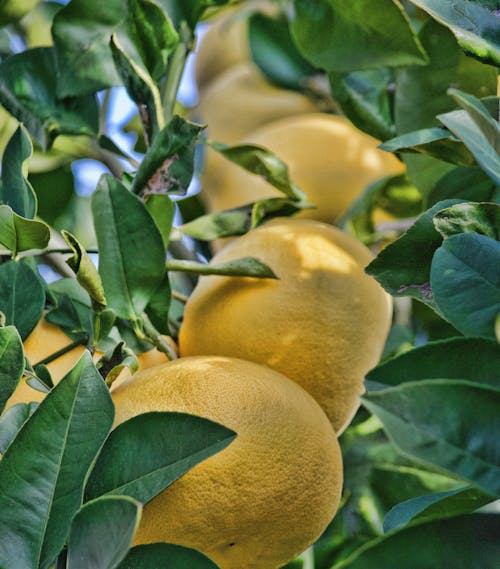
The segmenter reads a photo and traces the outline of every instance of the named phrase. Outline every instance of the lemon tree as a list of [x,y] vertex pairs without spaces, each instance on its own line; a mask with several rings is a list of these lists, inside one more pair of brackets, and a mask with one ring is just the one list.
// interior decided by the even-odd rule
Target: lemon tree
[[[496,569],[500,555],[498,412],[500,405],[500,251],[499,6],[496,1],[298,0],[134,0],[0,1],[0,569],[155,569],[159,567],[201,569],[423,569],[452,566],[458,569]],[[196,86],[198,101],[184,99],[186,77]]]

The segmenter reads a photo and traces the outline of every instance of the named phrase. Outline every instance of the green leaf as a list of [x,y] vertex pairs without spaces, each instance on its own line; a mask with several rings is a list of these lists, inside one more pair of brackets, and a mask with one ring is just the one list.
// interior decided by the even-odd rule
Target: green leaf
[[386,385],[398,385],[404,383],[427,379],[462,379],[492,386],[496,388],[500,387],[498,372],[500,368],[500,348],[495,341],[477,338],[451,338],[446,340],[431,342],[402,354],[382,364],[367,374],[366,380],[380,383]]
[[278,278],[271,268],[256,258],[252,257],[246,257],[220,264],[205,264],[187,260],[173,259],[167,261],[167,271],[178,271],[192,273],[202,275],[213,275],[234,276],[278,279]]
[[86,352],[67,376],[48,394],[8,448],[0,463],[0,531],[2,538],[0,545],[0,565],[12,569],[23,569],[30,567],[49,568],[64,544],[72,518],[81,506],[84,484],[88,471],[112,426],[114,411],[109,391],[93,366],[90,354]]
[[37,5],[40,0],[2,0],[0,4],[0,27],[19,20]]
[[145,504],[197,464],[227,447],[236,437],[235,433],[221,425],[200,417],[179,413],[148,412],[132,418],[117,426],[110,435],[93,469],[87,484],[85,495],[87,500],[109,494],[128,495]]
[[5,204],[11,207],[14,212],[21,216],[31,219],[35,217],[37,210],[37,198],[32,186],[26,179],[24,175],[26,168],[25,163],[32,156],[33,150],[31,142],[25,128],[21,124],[14,133],[6,146],[2,161],[2,167],[0,191],[0,201]]
[[65,261],[75,273],[79,283],[88,293],[92,302],[92,306],[95,312],[101,312],[105,309],[107,304],[101,279],[97,270],[86,251],[79,241],[73,235],[64,229],[61,233],[64,239],[73,252],[73,256]]
[[197,551],[177,545],[162,543],[155,543],[153,544],[141,545],[133,548],[119,566],[118,569],[157,569],[160,567],[171,569],[218,569],[217,565],[207,557],[201,553]]
[[295,16],[292,22],[291,31],[299,50],[315,66],[329,71],[347,72],[386,67],[396,67],[425,64],[427,60],[425,53],[400,3],[392,0],[378,0],[375,10],[371,0],[359,0],[354,3],[346,3],[341,0],[294,0]]
[[[70,164],[63,164],[63,165],[45,172],[30,172],[28,178],[33,187],[37,197],[38,205],[37,215],[49,224],[57,229],[59,226],[59,222],[58,218],[65,212],[69,205],[74,194],[75,181]],[[59,141],[56,144],[57,147]]]
[[438,115],[438,119],[456,136],[463,142],[473,155],[480,166],[496,185],[500,185],[500,129],[498,125],[482,106],[479,100],[469,97],[467,103],[466,110],[456,111]]
[[361,130],[380,140],[384,140],[394,137],[396,130],[393,119],[393,96],[391,92],[394,81],[393,72],[389,69],[382,68],[378,69],[354,72],[346,74],[332,72],[328,75],[331,93],[347,117]]
[[491,203],[462,203],[442,210],[435,215],[434,220],[434,224],[436,228],[441,234],[445,238],[455,234],[466,233],[474,233],[481,234],[496,240],[500,240],[500,205]]
[[453,567],[453,569],[496,569],[500,552],[498,544],[498,534],[500,530],[500,517],[496,515],[470,515],[443,521],[435,521],[415,527],[406,528],[400,531],[374,540],[361,547],[344,561],[334,565],[333,569],[403,569],[421,569]]
[[470,233],[462,233],[447,238],[436,252],[432,261],[430,277],[431,286],[435,301],[440,311],[447,320],[464,335],[495,338],[494,326],[496,317],[500,309],[500,242],[480,234]]
[[455,200],[443,200],[419,216],[415,223],[397,240],[382,250],[374,261],[370,263],[366,269],[367,273],[375,277],[386,290],[396,296],[411,296],[434,307],[433,297],[430,285],[430,273],[431,263],[435,252],[442,243],[442,238],[435,228],[433,222],[433,216],[442,209],[459,202]]
[[500,189],[496,187],[493,181],[478,167],[472,168],[456,167],[440,178],[427,196],[427,203],[429,207],[440,201],[446,199],[458,199],[481,202],[493,202],[500,203]]
[[145,203],[146,207],[153,218],[162,236],[165,249],[168,247],[175,211],[175,204],[168,195],[153,194],[149,196]]
[[35,249],[45,249],[48,245],[50,238],[50,227],[43,222],[25,218],[15,214],[9,205],[0,205],[0,244],[7,248],[15,258],[19,252]]
[[384,532],[388,533],[411,524],[427,522],[436,519],[445,519],[472,512],[494,500],[491,496],[470,486],[465,486],[451,491],[425,495],[411,499],[397,505],[389,511],[384,520]]
[[247,144],[232,146],[217,142],[213,142],[209,145],[229,160],[243,168],[249,172],[260,176],[271,185],[293,200],[302,201],[306,201],[307,198],[303,191],[299,188],[290,180],[287,165],[278,156],[266,149],[257,145]]
[[4,454],[9,446],[15,438],[20,429],[29,418],[38,406],[38,402],[31,402],[29,403],[19,403],[7,409],[4,414],[0,416],[0,453]]
[[30,133],[43,150],[47,150],[59,134],[66,134],[96,136],[98,129],[98,109],[95,97],[91,96],[78,98],[59,100],[56,96],[56,65],[53,48],[34,48],[9,57],[0,64],[0,103],[15,117],[24,124]]
[[158,2],[166,11],[175,23],[176,27],[180,27],[182,22],[187,22],[187,23],[193,31],[197,23],[202,17],[207,8],[228,4],[230,0],[158,0]]
[[106,496],[85,504],[74,517],[69,534],[67,563],[70,569],[115,569],[125,557],[132,544],[133,537],[139,522],[142,508],[140,504],[127,496]]
[[188,121],[176,115],[154,139],[137,172],[132,183],[132,191],[145,197],[151,194],[179,193],[184,194],[187,190],[192,178],[194,169],[194,151],[197,138],[202,131],[204,127]]
[[493,496],[500,495],[500,468],[497,461],[499,441],[491,438],[491,428],[495,423],[500,403],[500,390],[467,381],[434,379],[407,383],[363,396],[362,401],[364,406],[381,420],[387,433],[393,442],[402,452],[428,464],[432,464],[466,480]]
[[170,334],[169,323],[169,312],[172,299],[172,293],[168,273],[166,273],[162,282],[151,298],[145,310],[146,314],[155,328],[162,334]]
[[496,10],[485,5],[484,0],[453,0],[445,2],[438,0],[409,0],[414,4],[431,15],[437,21],[449,28],[464,51],[473,57],[492,65],[500,66],[500,42],[498,34],[498,3]]
[[6,324],[12,324],[17,328],[22,340],[25,340],[41,318],[45,302],[45,292],[44,287],[39,278],[26,263],[11,261],[0,265],[0,310],[5,316]]
[[465,56],[450,31],[431,19],[424,24],[419,33],[420,40],[429,56],[429,63],[426,67],[416,66],[407,67],[396,71],[395,104],[395,118],[398,135],[426,128],[441,126],[435,115],[453,110],[456,106],[452,98],[446,93],[450,87],[455,87],[479,97],[496,94],[496,69]]
[[386,142],[379,147],[383,150],[395,153],[401,152],[412,153],[419,153],[433,157],[451,163],[464,166],[470,166],[475,164],[474,157],[462,141],[451,134],[447,129],[434,127],[407,133]]
[[144,310],[162,281],[165,273],[165,251],[161,235],[146,207],[137,196],[133,195],[117,180],[105,174],[101,179],[92,198],[92,209],[99,248],[99,272],[101,276],[108,305],[120,317],[134,321]]
[[22,377],[24,370],[24,353],[22,341],[17,330],[14,326],[0,327],[0,414],[3,410],[6,403],[16,388]]
[[274,83],[288,89],[303,90],[305,79],[317,73],[316,69],[301,55],[294,43],[290,32],[287,18],[283,15],[273,17],[257,12],[248,17],[248,36],[252,59],[266,76]]

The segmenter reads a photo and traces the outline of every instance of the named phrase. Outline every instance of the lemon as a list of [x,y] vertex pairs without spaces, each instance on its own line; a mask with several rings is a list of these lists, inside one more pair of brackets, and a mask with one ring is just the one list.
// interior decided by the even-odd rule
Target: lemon
[[274,569],[291,560],[319,537],[337,511],[342,483],[342,461],[335,434],[326,416],[314,400],[296,384],[277,372],[256,364],[232,358],[209,356],[180,359],[138,374],[113,393],[117,423],[148,411],[172,411],[193,414],[223,424],[237,433],[237,438],[224,450],[197,465],[145,506],[136,537],[136,544],[160,542],[164,541],[198,549],[210,557],[223,569]]
[[[288,164],[290,177],[307,195],[309,200],[317,208],[301,212],[299,216],[333,224],[340,217],[355,198],[371,183],[384,176],[399,174],[404,171],[404,165],[393,155],[376,148],[380,142],[359,130],[345,117],[320,113],[308,113],[273,121],[245,137],[244,142],[255,144],[268,148]],[[236,207],[256,200],[283,195],[262,179],[227,161],[217,163],[218,170],[210,175],[218,182],[208,184],[204,191],[211,212]]]
[[391,321],[392,299],[374,279],[363,271],[373,257],[369,250],[354,238],[331,226],[316,221],[283,218],[274,220],[236,239],[214,256],[211,262],[218,264],[249,256],[255,257],[268,264],[280,280],[215,276],[202,277],[188,300],[179,338],[180,356],[215,354],[241,358],[269,366],[297,382],[313,396],[325,411],[337,432],[342,432],[359,406],[359,397],[364,391],[363,383],[366,372],[376,365],[382,352]]

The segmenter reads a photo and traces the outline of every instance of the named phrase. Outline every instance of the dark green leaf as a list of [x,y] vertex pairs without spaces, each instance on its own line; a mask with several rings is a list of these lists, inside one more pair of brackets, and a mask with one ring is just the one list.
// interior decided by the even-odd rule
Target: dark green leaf
[[436,228],[441,234],[445,238],[455,234],[471,232],[481,234],[496,240],[500,240],[500,204],[486,203],[463,203],[445,209],[438,212],[434,218],[434,224]]
[[341,0],[294,0],[295,17],[292,23],[292,33],[298,47],[304,56],[313,64],[328,71],[347,72],[386,67],[395,67],[426,64],[426,56],[401,5],[391,0],[378,0],[375,10],[372,0],[359,0],[354,3],[346,3]]
[[97,189],[92,198],[92,208],[99,248],[99,272],[101,276],[108,305],[120,317],[134,321],[144,310],[162,281],[165,273],[165,251],[161,235],[146,207],[137,196],[132,195],[118,180],[106,175],[101,178]]
[[157,569],[160,567],[167,569],[219,569],[216,564],[200,552],[177,545],[162,543],[155,543],[153,544],[141,545],[133,548],[119,566],[118,569]]
[[94,96],[60,100],[56,96],[56,65],[52,48],[34,48],[12,56],[3,61],[0,66],[0,101],[11,114],[24,124],[38,144],[45,150],[49,148],[58,134],[68,134],[96,136],[98,129],[98,108]]
[[382,250],[374,261],[366,268],[366,272],[376,278],[388,292],[396,296],[410,296],[427,303],[433,305],[432,292],[430,286],[430,271],[432,259],[435,252],[442,243],[442,238],[435,228],[433,222],[433,215],[442,209],[459,202],[458,200],[445,200],[435,205],[420,216],[408,231],[397,240]]
[[214,142],[209,145],[229,160],[243,168],[249,172],[260,176],[274,187],[293,200],[302,201],[306,201],[306,194],[290,180],[287,165],[278,156],[266,149],[257,145],[247,144],[232,146],[217,142]]
[[495,341],[476,338],[452,338],[444,340],[433,342],[406,352],[378,366],[366,376],[366,380],[389,385],[396,385],[408,382],[429,379],[464,379],[500,388],[500,380],[498,374],[500,367],[500,347]]
[[453,567],[453,569],[496,569],[500,552],[498,537],[500,530],[500,515],[470,515],[443,521],[435,521],[415,527],[406,528],[398,532],[372,541],[359,549],[345,561],[335,564],[334,569],[421,569]]
[[253,61],[257,64],[263,73],[274,83],[289,89],[302,90],[304,86],[304,80],[317,72],[313,66],[301,56],[294,43],[290,33],[287,18],[283,16],[273,17],[260,13],[255,13],[250,16],[248,24],[249,43]]
[[381,68],[382,69],[355,72],[347,74],[335,73],[329,73],[329,83],[332,94],[346,116],[361,130],[380,140],[385,140],[393,137],[397,133],[393,121],[393,97],[391,91],[394,84],[394,77],[390,69]]
[[167,261],[167,270],[172,271],[178,271],[204,275],[217,275],[246,277],[269,278],[276,279],[278,278],[271,268],[258,259],[251,257],[246,257],[220,264],[205,264],[192,261],[174,259]]
[[139,522],[142,508],[140,504],[127,496],[106,496],[85,504],[74,517],[69,534],[67,563],[70,569],[115,569],[125,557],[131,546],[135,531]]
[[168,319],[172,296],[168,272],[160,285],[153,295],[145,310],[146,314],[155,328],[162,334],[170,334]]
[[113,407],[109,391],[93,366],[91,355],[87,351],[73,369],[46,397],[9,446],[0,463],[0,527],[2,538],[0,542],[0,565],[12,569],[22,569],[36,567],[48,569],[64,544],[72,517],[80,507],[87,473],[110,429],[113,421]]
[[168,246],[175,212],[175,204],[168,195],[153,194],[149,196],[146,202],[146,207],[153,218],[162,236],[163,242],[166,250]]
[[200,417],[179,413],[150,412],[132,418],[117,426],[110,435],[103,448],[89,478],[85,492],[86,500],[109,494],[118,495],[129,495],[145,504],[197,464],[227,447],[236,437],[235,433],[221,425]]
[[409,0],[414,4],[427,12],[436,20],[450,29],[465,52],[478,59],[492,65],[500,66],[500,41],[498,31],[499,24],[498,3],[496,3],[496,10],[485,6],[484,0],[453,0],[445,2],[438,0]]
[[474,157],[462,141],[451,134],[447,129],[434,127],[411,132],[392,139],[386,142],[380,146],[381,149],[390,152],[401,152],[420,153],[431,156],[444,161],[463,166],[470,166],[475,164]]
[[251,216],[253,204],[248,205],[200,216],[180,227],[183,233],[199,240],[208,241],[222,237],[241,235],[247,232],[251,226]]
[[427,197],[427,202],[429,207],[442,200],[447,199],[460,199],[480,202],[485,201],[500,203],[500,189],[496,187],[493,181],[479,168],[472,168],[456,167],[439,179]]
[[101,279],[97,270],[86,251],[79,241],[69,232],[63,230],[61,233],[67,244],[73,252],[73,256],[65,261],[75,273],[79,283],[88,293],[92,302],[92,306],[95,312],[100,312],[104,310],[107,304]]
[[204,127],[188,121],[178,116],[174,117],[154,139],[150,149],[144,158],[134,178],[132,185],[132,191],[145,197],[151,194],[178,193],[185,193],[193,176],[194,166],[194,151],[197,138],[202,131]]
[[500,310],[500,242],[485,236],[474,233],[464,233],[448,237],[436,252],[432,261],[430,280],[434,299],[440,311],[446,319],[462,333],[469,336],[482,336],[495,338],[494,328],[496,316]]
[[30,172],[28,179],[32,185],[37,196],[38,202],[38,208],[37,215],[52,226],[58,226],[58,217],[61,216],[69,205],[74,194],[74,187],[75,183],[73,174],[70,164],[64,164],[61,166],[46,172]]
[[459,515],[470,513],[493,500],[491,496],[470,486],[465,486],[451,491],[425,495],[411,499],[397,505],[389,511],[384,520],[384,532],[387,533],[401,528],[411,524],[427,522],[436,519],[450,518]]
[[39,278],[29,266],[22,262],[11,261],[0,265],[0,310],[5,315],[6,323],[16,326],[22,339],[25,340],[41,318],[45,302],[45,290]]
[[25,218],[15,214],[9,205],[0,205],[0,244],[7,248],[15,257],[20,252],[32,249],[43,249],[47,247],[50,237],[50,228],[43,222]]
[[407,383],[365,395],[362,399],[364,406],[379,418],[392,441],[402,452],[428,464],[432,464],[464,479],[494,496],[500,495],[500,469],[498,465],[499,439],[491,436],[491,428],[497,419],[500,402],[500,390],[467,381],[433,379]]
[[6,147],[2,160],[2,166],[0,192],[0,198],[1,202],[11,207],[14,212],[23,217],[33,219],[37,212],[37,198],[32,186],[26,179],[23,172],[23,167],[25,163],[32,155],[33,150],[31,142],[24,127],[21,124],[14,133]]
[[0,418],[0,453],[3,454],[12,442],[23,425],[29,418],[36,409],[39,404],[35,402],[29,403],[20,403],[8,408]]
[[0,413],[2,412],[7,401],[13,393],[22,377],[24,370],[24,353],[22,341],[17,330],[14,326],[8,326],[0,329]]
[[180,27],[182,22],[187,22],[191,29],[194,30],[197,23],[202,17],[206,9],[215,6],[221,6],[229,3],[229,0],[158,0],[158,2],[166,11],[175,23],[176,27]]

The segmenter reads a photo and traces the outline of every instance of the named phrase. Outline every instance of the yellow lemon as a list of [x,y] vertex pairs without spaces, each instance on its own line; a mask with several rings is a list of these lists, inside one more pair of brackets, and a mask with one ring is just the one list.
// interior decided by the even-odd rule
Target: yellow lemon
[[[380,142],[359,130],[345,117],[320,113],[313,113],[288,117],[269,123],[246,137],[244,141],[268,148],[285,161],[289,168],[290,177],[306,194],[316,209],[304,210],[300,216],[330,223],[335,222],[345,211],[350,204],[370,183],[385,176],[399,174],[404,171],[404,165],[393,155],[376,148]],[[264,180],[227,161],[218,161],[217,183],[210,183],[205,191],[211,212],[236,207],[256,200],[283,195]]]
[[223,569],[276,569],[292,559],[320,536],[336,512],[342,487],[342,461],[334,431],[320,407],[304,390],[284,376],[263,366],[232,358],[209,356],[180,359],[136,375],[113,393],[117,423],[148,411],[175,411],[201,416],[224,425],[237,433],[237,438],[224,450],[197,465],[145,506],[136,537],[136,544],[164,541],[198,549],[210,557]]
[[284,218],[274,220],[236,239],[214,256],[211,262],[218,264],[249,256],[255,257],[266,263],[278,276],[280,280],[215,276],[202,277],[188,300],[179,338],[180,356],[217,354],[245,359],[269,366],[297,382],[313,396],[325,411],[337,432],[343,431],[359,406],[359,397],[364,391],[364,376],[379,360],[391,323],[392,299],[374,279],[363,271],[373,257],[369,250],[354,238],[331,226],[315,221]]

